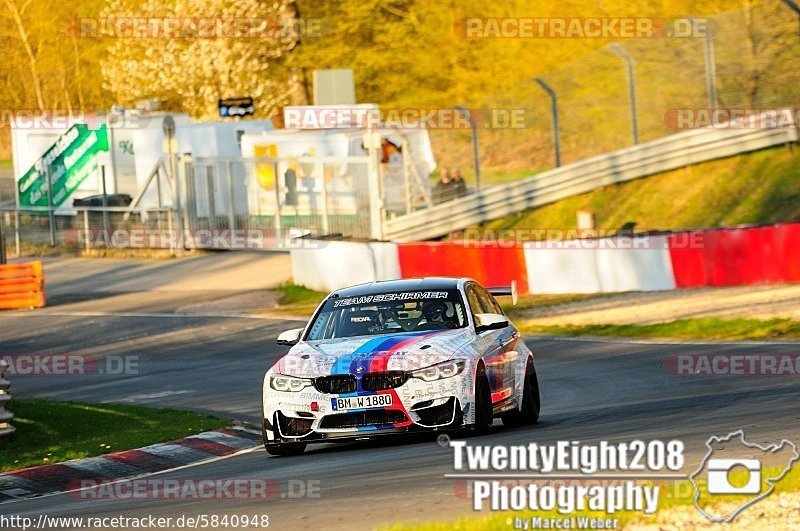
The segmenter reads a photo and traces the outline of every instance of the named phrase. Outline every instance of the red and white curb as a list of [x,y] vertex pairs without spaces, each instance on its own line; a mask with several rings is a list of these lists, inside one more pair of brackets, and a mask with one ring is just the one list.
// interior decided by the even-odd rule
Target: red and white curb
[[78,489],[86,481],[111,481],[125,479],[186,466],[229,455],[259,446],[262,442],[261,432],[241,427],[233,427],[203,433],[169,442],[156,444],[138,449],[106,454],[102,456],[70,461],[58,464],[38,466],[0,474],[0,503],[12,500],[36,497]]

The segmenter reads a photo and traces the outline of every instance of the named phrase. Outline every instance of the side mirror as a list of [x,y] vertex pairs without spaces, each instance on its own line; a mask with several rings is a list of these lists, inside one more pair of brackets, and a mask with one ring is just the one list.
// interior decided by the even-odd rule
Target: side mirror
[[509,324],[509,322],[506,316],[500,314],[490,313],[480,313],[475,315],[476,325],[476,329],[478,333],[489,330],[493,330],[506,328]]
[[277,339],[277,343],[280,345],[284,345],[291,346],[297,344],[299,341],[303,331],[303,328],[298,328],[285,331],[280,334]]

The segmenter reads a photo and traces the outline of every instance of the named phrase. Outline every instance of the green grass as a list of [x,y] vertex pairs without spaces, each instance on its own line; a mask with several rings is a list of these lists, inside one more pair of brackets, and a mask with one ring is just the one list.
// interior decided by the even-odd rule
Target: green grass
[[13,399],[7,408],[15,414],[13,424],[18,430],[0,443],[0,471],[4,471],[121,451],[172,440],[227,426],[230,422],[207,415],[169,409],[159,409],[137,406],[104,404],[99,405],[27,399]]
[[594,212],[597,227],[603,229],[617,229],[630,222],[636,223],[636,229],[683,229],[795,221],[800,221],[800,150],[790,151],[783,146],[699,164],[608,187],[551,204],[488,222],[483,227],[489,229],[577,229],[577,210],[588,210]]
[[272,291],[278,293],[279,297],[277,301],[278,307],[271,311],[274,311],[296,315],[306,315],[310,316],[319,304],[328,294],[316,291],[288,282],[272,289]]
[[[655,518],[670,508],[691,506],[693,503],[694,489],[688,479],[667,483],[663,482],[659,483],[660,491],[657,511],[652,515],[645,515],[639,512],[621,511],[608,516],[605,512],[578,510],[568,515],[559,514],[556,510],[546,511],[536,511],[502,512],[490,513],[485,516],[466,516],[449,522],[430,522],[418,524],[398,523],[381,528],[385,530],[398,531],[471,531],[475,530],[506,531],[513,528],[509,522],[515,516],[529,520],[534,516],[544,519],[551,518],[586,517],[615,518],[619,520],[617,529],[624,529],[625,524],[635,522],[641,525],[656,525]],[[800,467],[794,466],[784,478],[777,483],[775,492],[795,492],[800,490]],[[766,466],[763,472],[765,476],[778,475],[782,469]],[[705,482],[701,480],[698,483],[702,497],[705,493]],[[724,498],[726,502],[734,502],[740,500],[733,496]],[[753,506],[750,510],[757,510],[757,506]],[[767,503],[768,499],[758,503]],[[747,498],[740,498],[742,502]],[[647,483],[653,485],[653,481]]]
[[512,320],[525,318],[524,312],[531,309],[551,306],[573,302],[608,297],[612,294],[556,294],[552,295],[532,294],[527,295],[520,295],[516,305],[513,305],[509,297],[499,297],[498,301],[505,312]]
[[538,325],[522,323],[520,327],[523,332],[568,335],[586,335],[608,337],[690,339],[739,340],[758,339],[793,339],[800,338],[800,321],[789,319],[772,319],[768,320],[746,319],[727,319],[712,317],[683,319],[662,323],[643,325],[600,324],[594,325]]

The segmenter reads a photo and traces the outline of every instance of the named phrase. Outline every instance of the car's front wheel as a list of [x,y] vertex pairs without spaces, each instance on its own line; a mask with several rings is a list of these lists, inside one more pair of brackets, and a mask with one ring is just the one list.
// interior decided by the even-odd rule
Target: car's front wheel
[[266,450],[270,455],[279,456],[294,456],[302,454],[305,451],[306,443],[294,443],[272,444],[268,443],[264,445]]
[[502,419],[503,425],[512,427],[524,425],[532,425],[538,422],[540,414],[540,397],[538,381],[533,361],[529,358],[526,364],[525,374],[523,388],[523,397],[521,409],[503,415]]
[[476,371],[475,386],[475,399],[474,403],[475,409],[475,417],[474,432],[479,435],[487,434],[491,431],[491,427],[493,422],[493,410],[491,396],[491,389],[485,367],[481,364]]

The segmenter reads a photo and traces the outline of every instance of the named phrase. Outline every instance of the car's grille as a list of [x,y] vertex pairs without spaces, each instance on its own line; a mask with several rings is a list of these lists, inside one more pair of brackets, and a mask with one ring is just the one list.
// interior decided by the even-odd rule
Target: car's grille
[[330,415],[323,417],[319,425],[319,429],[341,429],[392,424],[405,422],[408,420],[406,416],[402,411],[396,410],[379,410],[378,409],[359,412],[355,412]]
[[352,375],[332,375],[330,376],[319,377],[314,380],[314,384],[317,390],[323,393],[331,394],[351,393],[357,391],[356,378]]
[[365,391],[376,391],[392,389],[402,386],[407,381],[408,377],[407,373],[400,371],[389,371],[383,372],[368,373],[362,377],[362,389]]

